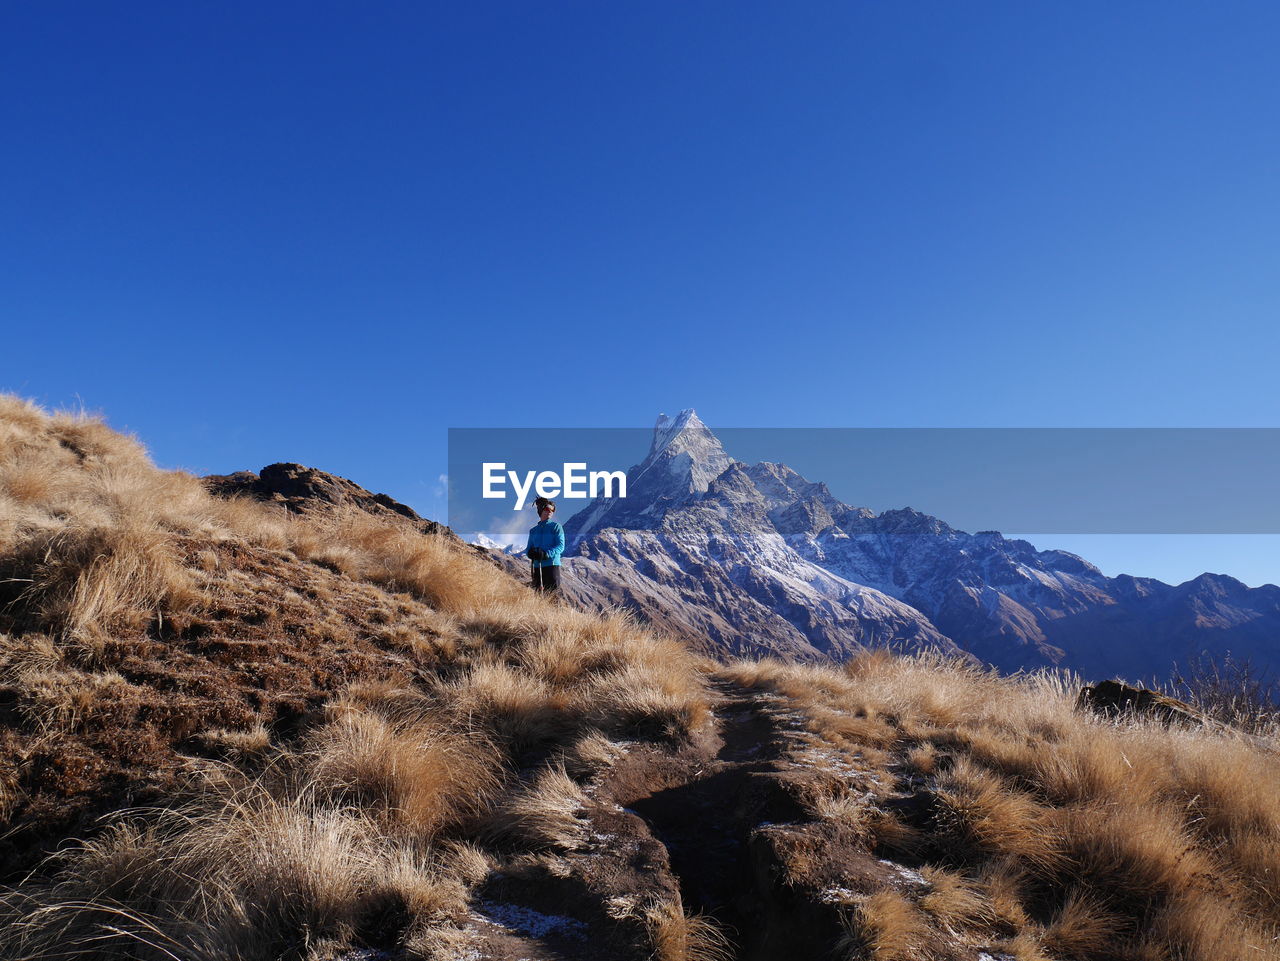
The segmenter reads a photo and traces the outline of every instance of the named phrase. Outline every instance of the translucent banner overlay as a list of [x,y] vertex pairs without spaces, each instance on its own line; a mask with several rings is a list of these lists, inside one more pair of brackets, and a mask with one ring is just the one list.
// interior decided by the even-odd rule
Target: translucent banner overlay
[[[824,481],[837,501],[878,512],[907,507],[935,516],[958,530],[1034,534],[1280,534],[1280,428],[713,428],[705,440],[745,466],[763,462],[786,465],[810,482]],[[509,541],[536,522],[532,505],[540,481],[544,490],[559,489],[557,519],[562,522],[590,503],[590,475],[598,473],[596,494],[605,493],[605,475],[611,475],[616,497],[618,473],[635,474],[656,441],[653,430],[632,428],[450,428],[448,525],[465,536],[479,532],[500,542]],[[582,497],[565,496],[564,480]],[[527,503],[518,509],[520,487]]]

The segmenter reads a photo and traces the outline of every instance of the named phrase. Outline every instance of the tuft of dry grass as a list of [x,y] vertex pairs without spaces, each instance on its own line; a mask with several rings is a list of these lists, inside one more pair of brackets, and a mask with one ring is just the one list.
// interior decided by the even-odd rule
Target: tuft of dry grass
[[30,584],[11,603],[29,613],[20,626],[62,633],[70,638],[91,638],[121,630],[138,629],[168,611],[181,611],[191,607],[199,600],[189,575],[177,558],[169,539],[161,532],[140,527],[130,528],[84,527],[69,525],[58,530],[39,532],[5,560],[4,567],[30,576],[18,580]]
[[706,916],[686,914],[680,904],[664,901],[647,906],[643,915],[657,961],[729,961],[736,955],[731,941],[715,922]]
[[492,812],[483,833],[487,839],[507,843],[515,842],[524,848],[535,850],[555,849],[569,851],[578,848],[586,838],[589,829],[581,814],[588,800],[581,787],[569,776],[562,765],[552,764],[540,771],[530,785],[515,792]]
[[199,732],[195,738],[204,750],[218,758],[240,764],[260,763],[267,759],[273,748],[270,731],[260,722],[245,730],[212,728]]
[[1126,925],[1124,919],[1107,909],[1102,900],[1097,896],[1076,891],[1068,895],[1038,939],[1040,944],[1049,955],[1056,958],[1078,959],[1084,961],[1105,954],[1132,925]]
[[[355,509],[334,512],[325,522],[322,537],[310,559],[323,560],[347,574],[396,591],[406,591],[446,614],[472,619],[497,606],[509,604],[526,610],[552,604],[547,599],[535,596],[498,569],[459,549],[444,536],[423,534]],[[301,541],[295,541],[295,549],[299,549]]]
[[275,959],[304,942],[398,939],[414,920],[458,918],[465,907],[465,886],[411,849],[393,844],[358,814],[319,807],[305,800],[282,801],[259,793],[232,799],[220,808],[194,807],[158,812],[148,822],[125,821],[59,858],[62,868],[45,889],[31,888],[21,901],[7,903],[2,920],[4,958],[53,958],[154,959],[180,957],[211,961],[233,957],[250,961]]
[[1061,860],[1060,843],[1047,810],[1032,797],[1012,787],[998,776],[963,758],[938,778],[934,797],[937,805],[934,820],[942,844],[956,847],[954,854],[960,860],[977,860],[994,855],[1011,855],[1041,871],[1052,871]]
[[306,762],[300,769],[303,787],[333,805],[355,804],[370,816],[376,816],[388,833],[428,839],[478,814],[500,784],[492,745],[481,740],[413,725],[395,724],[374,713],[350,713],[340,717],[314,734],[305,746]]
[[[570,741],[592,730],[636,738],[683,739],[710,720],[707,692],[693,655],[675,642],[651,638],[637,631],[624,641],[610,636],[620,628],[606,624],[599,636],[591,634],[592,616],[557,605],[541,607],[546,635],[520,626],[523,622],[502,616],[495,646],[487,643],[465,671],[439,683],[433,692],[441,714],[461,730],[482,729],[516,759]],[[559,664],[549,651],[562,647],[566,635],[576,637],[566,664]]]
[[965,927],[990,928],[998,918],[989,896],[978,881],[941,867],[927,866],[921,872],[928,885],[928,890],[920,900],[920,907],[948,927]]
[[1247,660],[1242,661],[1228,656],[1220,660],[1205,658],[1194,659],[1172,682],[1167,689],[1170,695],[1188,702],[1197,710],[1221,722],[1254,734],[1274,738],[1280,737],[1280,679],[1262,674]]
[[858,835],[865,838],[873,835],[878,810],[874,793],[850,786],[844,779],[836,778],[821,781],[809,793],[808,804],[819,820],[834,822],[853,828]]
[[618,745],[598,731],[588,729],[584,734],[564,749],[560,760],[572,778],[580,782],[589,781],[610,768],[624,752]]
[[535,677],[530,677],[504,664],[481,661],[457,679],[441,682],[435,691],[440,712],[460,731],[482,731],[489,736],[510,756],[519,757],[527,752],[543,749],[573,736],[581,722],[575,710],[576,692],[556,689]]
[[865,897],[844,917],[846,932],[839,947],[851,961],[868,957],[876,961],[913,961],[924,957],[931,940],[930,926],[919,908],[900,892],[890,889],[885,889]]

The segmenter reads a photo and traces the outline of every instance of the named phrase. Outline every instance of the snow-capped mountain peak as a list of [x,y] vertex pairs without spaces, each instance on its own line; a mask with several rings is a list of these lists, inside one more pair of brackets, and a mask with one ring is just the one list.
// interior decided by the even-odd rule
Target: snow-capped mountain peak
[[609,527],[646,528],[671,507],[685,503],[705,493],[712,482],[735,462],[725,451],[719,440],[691,409],[682,410],[674,419],[662,413],[655,423],[648,456],[627,472],[627,498],[600,498],[565,524],[570,549],[593,532]]
[[725,451],[719,440],[698,417],[694,408],[683,409],[675,418],[660,414],[655,425],[649,453],[636,474],[642,476],[655,466],[661,466],[679,487],[691,492],[705,492],[712,481],[722,473],[734,460]]

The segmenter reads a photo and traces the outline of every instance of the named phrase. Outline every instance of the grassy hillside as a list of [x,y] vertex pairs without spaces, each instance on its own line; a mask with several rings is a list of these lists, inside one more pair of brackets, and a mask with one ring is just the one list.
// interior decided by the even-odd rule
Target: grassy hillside
[[659,958],[846,958],[1193,959],[1280,958],[1280,761],[1274,729],[1251,737],[1225,726],[1171,727],[1140,718],[1108,719],[1076,711],[1076,688],[1066,676],[999,677],[952,663],[869,654],[839,668],[765,662],[713,663],[617,614],[596,617],[544,599],[452,539],[357,510],[319,506],[300,516],[268,503],[211,496],[196,477],[155,469],[139,445],[89,417],[48,414],[14,397],[0,399],[0,881],[0,959]]

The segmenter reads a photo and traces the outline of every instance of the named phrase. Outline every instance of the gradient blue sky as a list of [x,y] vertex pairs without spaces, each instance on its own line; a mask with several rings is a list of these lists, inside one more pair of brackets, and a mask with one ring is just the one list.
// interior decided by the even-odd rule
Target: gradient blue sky
[[[436,515],[448,426],[640,426],[690,405],[712,426],[1277,426],[1280,293],[1280,7],[1270,2],[847,3],[80,3],[45,1],[0,6],[0,216],[0,387],[55,407],[82,404],[141,437],[162,466],[218,473],[289,459],[335,471]],[[1079,550],[1106,569],[1182,580],[1207,567],[1253,582],[1280,580],[1275,537],[1042,542]]]

